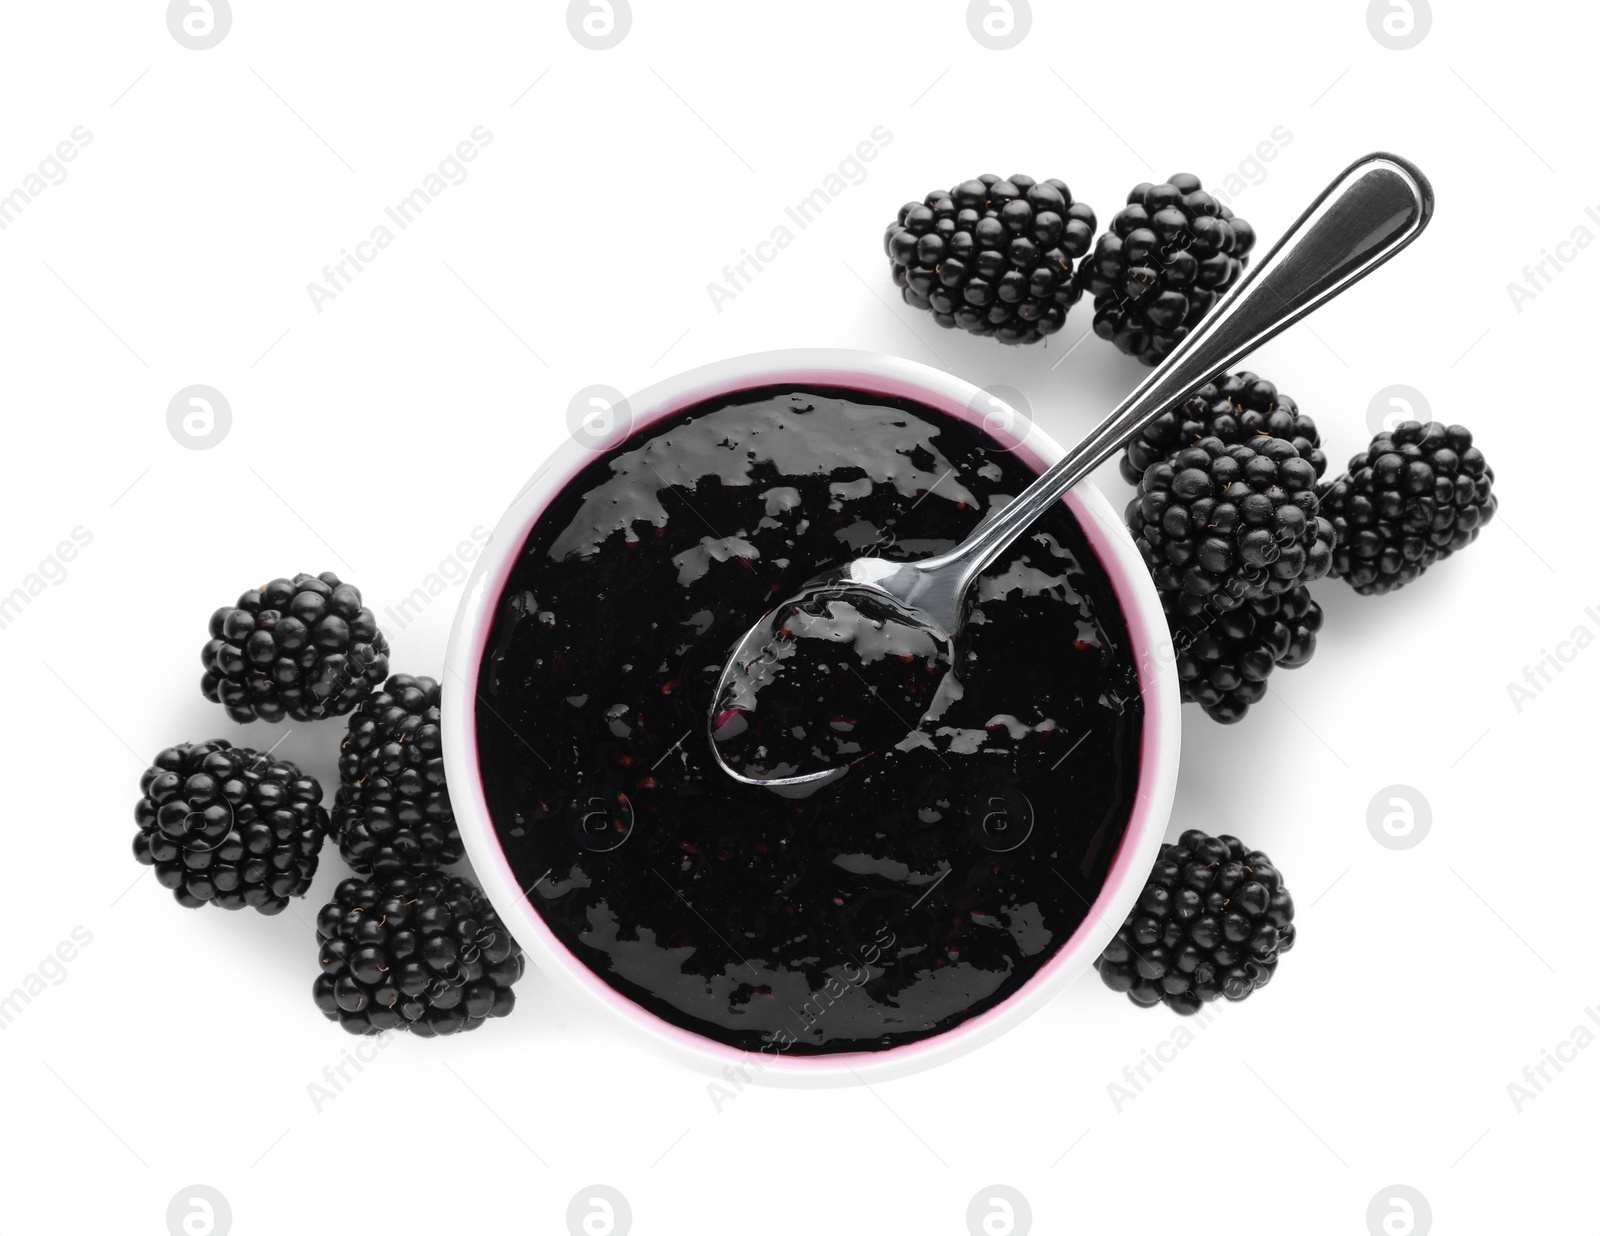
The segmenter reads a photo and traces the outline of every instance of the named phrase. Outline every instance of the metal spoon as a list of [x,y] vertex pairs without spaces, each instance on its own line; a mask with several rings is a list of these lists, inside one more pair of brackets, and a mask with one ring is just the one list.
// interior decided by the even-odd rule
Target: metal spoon
[[[827,573],[754,624],[731,653],[719,682],[710,720],[713,752],[724,771],[741,782],[781,789],[831,780],[871,750],[840,754],[836,762],[729,762],[725,748],[736,740],[761,691],[797,647],[795,620],[823,626],[837,644],[837,616],[862,611],[895,616],[911,630],[932,632],[944,670],[953,662],[953,643],[965,620],[967,592],[978,575],[1042,514],[1154,418],[1306,314],[1364,277],[1415,239],[1430,220],[1434,201],[1431,186],[1419,169],[1396,155],[1377,153],[1358,160],[1332,182],[1262,260],[1214,305],[1203,320],[1092,433],[952,550],[926,558],[901,562],[878,557],[857,558]],[[895,719],[902,736],[916,728],[921,716]]]

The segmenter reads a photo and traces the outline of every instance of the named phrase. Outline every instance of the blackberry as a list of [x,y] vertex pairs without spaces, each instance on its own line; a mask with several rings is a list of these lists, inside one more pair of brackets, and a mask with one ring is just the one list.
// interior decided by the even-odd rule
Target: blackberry
[[1492,491],[1494,472],[1464,426],[1404,421],[1390,431],[1376,435],[1367,449],[1350,460],[1349,471],[1323,487],[1322,504],[1336,535],[1332,570],[1362,594],[1382,594],[1412,582],[1430,566],[1473,542],[1497,510],[1498,502]]
[[240,722],[281,720],[286,716],[302,722],[347,713],[387,675],[389,648],[370,609],[363,607],[360,591],[331,572],[278,579],[241,595],[237,605],[219,608],[211,617],[210,638],[202,650],[202,691],[208,700],[222,703],[231,718]]
[[1199,830],[1188,830],[1176,844],[1166,844],[1135,907],[1095,964],[1105,984],[1143,1007],[1163,1003],[1177,1013],[1189,1015],[1220,995],[1237,1002],[1271,981],[1281,953],[1291,950],[1295,938],[1293,902],[1280,874],[1263,852],[1247,850],[1235,836],[1212,837]]
[[1330,522],[1317,514],[1316,471],[1291,442],[1269,437],[1230,445],[1210,436],[1147,468],[1125,516],[1159,590],[1202,598],[1216,611],[1232,610],[1251,598],[1283,592],[1298,584],[1319,578],[1329,570],[1334,532]]
[[932,312],[938,324],[1011,343],[1032,343],[1059,330],[1082,292],[1074,278],[1074,261],[1087,253],[1096,225],[1094,212],[1085,203],[1075,203],[1066,183],[1056,179],[1039,182],[1021,174],[1006,178],[986,174],[946,190],[931,191],[921,203],[908,202],[885,231],[884,242],[894,280],[907,304]]
[[143,775],[135,817],[139,830],[132,846],[137,861],[155,868],[157,879],[184,906],[194,908],[210,903],[233,911],[250,905],[265,915],[282,912],[290,898],[304,895],[313,878],[327,825],[320,783],[285,760],[217,740],[175,746],[162,751]]
[[1324,615],[1305,586],[1297,585],[1282,593],[1259,597],[1235,609],[1219,612],[1210,611],[1203,600],[1184,594],[1162,594],[1175,647],[1181,698],[1187,702],[1197,702],[1208,716],[1226,725],[1238,721],[1265,695],[1268,677],[1275,668],[1298,668],[1312,657]]
[[440,726],[440,687],[435,679],[396,674],[351,713],[339,760],[340,780],[330,826],[342,855],[354,870],[383,877],[433,868],[458,861],[464,854],[445,783]]
[[431,872],[415,872],[383,879],[353,878],[344,880],[318,915],[321,975],[314,981],[313,1000],[326,1016],[354,1034],[372,1034],[399,1028],[427,1037],[477,1029],[487,1018],[507,1015],[515,1005],[513,986],[525,969],[522,953],[477,885],[468,879]]
[[1137,486],[1147,467],[1206,437],[1216,437],[1227,443],[1253,444],[1259,437],[1270,436],[1292,442],[1321,478],[1328,465],[1314,420],[1300,412],[1293,398],[1280,393],[1274,384],[1246,370],[1203,385],[1183,403],[1154,419],[1129,443],[1120,462],[1120,471],[1127,482]]
[[1160,184],[1141,183],[1130,192],[1126,204],[1097,241],[1092,256],[1078,268],[1078,283],[1095,297],[1094,332],[1146,365],[1155,366],[1190,332],[1213,303],[1237,281],[1255,241],[1254,229],[1203,190],[1198,176],[1179,172]]

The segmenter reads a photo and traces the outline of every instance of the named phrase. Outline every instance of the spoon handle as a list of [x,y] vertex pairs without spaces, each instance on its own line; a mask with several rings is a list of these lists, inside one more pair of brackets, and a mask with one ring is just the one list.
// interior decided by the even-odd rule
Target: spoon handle
[[1418,168],[1396,155],[1377,153],[1358,160],[1329,185],[1257,265],[1214,305],[1201,322],[1092,433],[945,558],[922,562],[924,569],[961,564],[963,578],[960,590],[1047,509],[1155,417],[1324,302],[1367,275],[1415,239],[1430,220],[1434,201],[1430,184]]

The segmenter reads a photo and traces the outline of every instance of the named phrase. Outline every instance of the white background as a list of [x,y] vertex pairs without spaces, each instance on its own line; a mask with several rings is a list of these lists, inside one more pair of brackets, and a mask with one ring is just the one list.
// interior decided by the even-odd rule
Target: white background
[[[969,34],[962,0],[716,4],[640,0],[621,45],[594,52],[569,35],[563,3],[244,3],[215,49],[180,47],[157,0],[62,4],[0,0],[0,195],[18,186],[80,124],[94,139],[0,235],[0,392],[5,438],[0,593],[22,585],[79,525],[93,540],[0,634],[7,709],[0,993],[22,984],[78,925],[94,939],[0,1034],[0,1081],[10,1114],[0,1232],[164,1232],[171,1197],[198,1182],[227,1196],[236,1233],[417,1230],[452,1223],[559,1235],[573,1194],[597,1182],[623,1191],[637,1232],[963,1232],[972,1195],[997,1182],[1027,1195],[1037,1231],[1366,1232],[1369,1201],[1397,1182],[1424,1194],[1438,1231],[1573,1230],[1591,1161],[1600,1051],[1582,1048],[1517,1112],[1506,1086],[1568,1039],[1600,995],[1593,950],[1595,650],[1584,650],[1519,713],[1506,687],[1580,625],[1598,633],[1591,394],[1580,371],[1592,347],[1600,253],[1586,249],[1518,312],[1506,288],[1600,206],[1592,164],[1594,5],[1439,4],[1420,44],[1392,51],[1370,34],[1365,3],[1042,4],[1016,49],[990,51]],[[1474,547],[1398,595],[1362,599],[1334,580],[1316,587],[1328,619],[1318,654],[1234,728],[1189,710],[1173,828],[1234,832],[1273,855],[1298,898],[1300,941],[1269,991],[1221,1011],[1119,1112],[1107,1088],[1181,1026],[1084,979],[1017,1032],[949,1066],[867,1091],[747,1091],[717,1112],[701,1078],[644,1056],[530,973],[514,1017],[453,1041],[397,1041],[318,1112],[306,1089],[355,1044],[311,1006],[314,913],[344,871],[331,848],[308,899],[280,917],[181,910],[130,857],[138,774],[161,746],[219,735],[265,748],[282,730],[236,726],[198,694],[199,652],[210,610],[275,574],[338,569],[381,615],[501,509],[564,434],[568,398],[592,382],[630,390],[695,363],[773,346],[840,345],[887,351],[1020,390],[1059,440],[1082,434],[1143,371],[1092,335],[1085,303],[1047,346],[1019,350],[942,331],[894,295],[879,238],[899,203],[987,170],[1061,177],[1107,221],[1134,183],[1189,169],[1218,184],[1280,126],[1293,137],[1231,197],[1268,245],[1342,166],[1372,148],[1394,148],[1431,175],[1440,203],[1430,233],[1393,264],[1252,360],[1319,422],[1337,468],[1368,440],[1368,402],[1391,383],[1423,391],[1435,417],[1472,427],[1496,470],[1503,512]],[[319,314],[305,289],[480,124],[494,137],[457,184]],[[893,143],[749,289],[716,312],[705,288],[881,124]],[[212,450],[184,450],[166,429],[168,400],[194,382],[226,394],[233,428]],[[1431,804],[1432,831],[1412,850],[1385,849],[1367,829],[1368,802],[1395,783]],[[392,637],[396,670],[438,675],[458,587]],[[333,786],[341,722],[296,726],[279,749]]]

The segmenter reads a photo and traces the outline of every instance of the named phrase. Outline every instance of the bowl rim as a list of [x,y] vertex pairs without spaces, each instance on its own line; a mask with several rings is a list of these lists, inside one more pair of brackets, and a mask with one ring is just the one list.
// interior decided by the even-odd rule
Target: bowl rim
[[833,386],[911,399],[980,425],[1037,473],[1065,454],[1053,438],[994,393],[943,371],[895,356],[844,349],[798,348],[748,354],[710,363],[662,380],[628,398],[603,441],[585,443],[573,434],[524,485],[497,523],[464,588],[449,642],[441,691],[444,758],[456,821],[470,859],[487,896],[532,963],[567,993],[608,1010],[610,1023],[636,1041],[701,1073],[769,1084],[815,1086],[861,1083],[907,1075],[964,1054],[1014,1027],[1084,974],[1124,920],[1157,856],[1170,813],[1180,753],[1178,684],[1171,640],[1156,589],[1124,523],[1092,481],[1081,482],[1066,499],[1111,583],[1129,631],[1144,707],[1139,776],[1126,828],[1099,894],[1079,927],[1023,986],[1000,1004],[939,1034],[881,1051],[789,1056],[778,1050],[745,1051],[672,1024],[616,991],[563,945],[527,898],[498,841],[478,773],[475,686],[498,602],[532,527],[551,501],[595,458],[623,438],[704,400],[768,385]]

